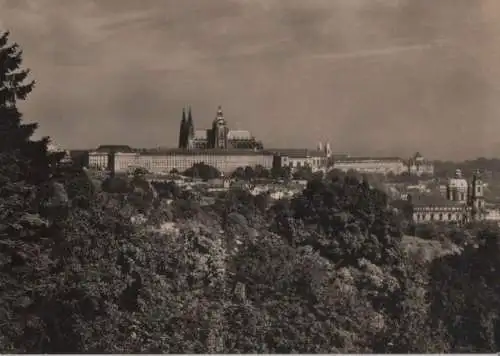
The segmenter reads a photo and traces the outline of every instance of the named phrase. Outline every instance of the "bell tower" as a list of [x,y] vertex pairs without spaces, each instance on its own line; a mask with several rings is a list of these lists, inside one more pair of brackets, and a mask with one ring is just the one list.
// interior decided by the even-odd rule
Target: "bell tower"
[[484,194],[484,184],[480,176],[479,171],[476,171],[473,176],[472,181],[470,187],[470,194],[471,204],[473,219],[481,219],[483,210],[485,205]]
[[228,130],[221,106],[219,106],[216,117],[213,122],[212,129],[212,136],[213,148],[220,149],[226,149],[228,142],[227,143]]

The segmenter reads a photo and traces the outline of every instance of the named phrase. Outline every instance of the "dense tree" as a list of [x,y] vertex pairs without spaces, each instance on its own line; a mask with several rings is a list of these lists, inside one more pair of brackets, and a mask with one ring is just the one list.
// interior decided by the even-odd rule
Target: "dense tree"
[[204,180],[208,180],[218,178],[222,177],[221,176],[221,172],[216,168],[212,166],[208,165],[204,163],[196,163],[190,168],[186,170],[183,174],[183,175],[196,178],[200,178]]
[[[22,53],[17,44],[8,44],[9,33],[0,34],[0,267],[0,309],[1,317],[4,322],[0,323],[0,343],[3,352],[27,350],[30,342],[23,339],[29,336],[31,328],[37,322],[30,319],[30,310],[38,308],[37,299],[50,293],[54,280],[51,275],[51,248],[57,240],[56,227],[43,215],[67,203],[66,195],[61,193],[51,177],[58,162],[52,162],[47,150],[48,137],[38,141],[30,139],[38,124],[24,124],[17,106],[18,101],[24,100],[34,87],[34,82],[26,82],[29,72],[21,67]],[[60,199],[51,199],[51,196],[58,195]]]
[[260,165],[258,165],[254,168],[253,168],[249,166],[243,167],[239,167],[233,172],[231,176],[234,178],[245,180],[249,181],[258,178],[269,178],[270,176],[270,171],[268,170],[264,167]]
[[286,180],[290,178],[291,176],[291,168],[289,167],[273,167],[270,173],[272,178],[277,179],[282,179]]
[[478,246],[468,245],[460,255],[448,255],[434,261],[431,270],[430,296],[432,321],[434,328],[440,327],[444,328],[448,337],[447,340],[453,352],[473,352],[477,353],[495,352],[500,346],[500,325],[498,321],[500,317],[500,292],[497,281],[497,272],[500,268],[499,259],[499,237],[498,230],[485,230],[480,233]]
[[313,173],[311,167],[307,166],[297,169],[292,175],[293,179],[302,180],[311,180],[313,177]]

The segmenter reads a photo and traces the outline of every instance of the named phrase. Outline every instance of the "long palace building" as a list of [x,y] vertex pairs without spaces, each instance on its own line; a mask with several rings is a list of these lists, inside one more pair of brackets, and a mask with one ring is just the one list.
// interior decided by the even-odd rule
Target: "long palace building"
[[247,130],[229,130],[220,105],[210,128],[203,130],[195,130],[191,109],[183,110],[180,126],[178,148],[168,149],[156,149],[140,150],[120,145],[104,145],[95,150],[88,152],[88,167],[96,169],[105,169],[120,173],[129,172],[139,167],[144,168],[153,173],[168,173],[175,169],[181,173],[198,162],[213,166],[225,174],[233,173],[238,167],[252,167],[261,166],[267,169],[277,166],[288,166],[294,169],[309,165],[313,171],[326,168],[327,156],[331,153],[329,144],[325,145],[325,149],[311,150],[265,150],[260,142]]

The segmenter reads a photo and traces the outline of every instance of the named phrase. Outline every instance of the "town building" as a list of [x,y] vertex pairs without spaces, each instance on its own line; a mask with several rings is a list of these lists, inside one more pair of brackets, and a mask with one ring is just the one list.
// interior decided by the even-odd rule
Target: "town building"
[[83,161],[83,165],[89,168],[99,170],[107,170],[111,169],[112,160],[113,154],[118,153],[133,153],[134,149],[127,145],[100,145],[97,149],[93,150],[87,152],[87,159]]
[[418,152],[413,156],[409,159],[407,164],[408,170],[408,174],[413,175],[420,176],[425,175],[434,176],[434,164],[426,159]]
[[295,149],[272,149],[266,150],[272,152],[275,156],[275,166],[286,167],[290,167],[292,172],[306,167],[310,168],[314,172],[326,169],[328,161],[328,157],[331,155],[329,143],[326,145],[321,147],[323,150]]
[[434,175],[434,167],[433,163],[425,159],[418,151],[414,156],[407,160],[397,157],[343,157],[334,160],[333,168],[346,172],[352,170],[367,174],[381,174],[385,175],[390,174],[398,175],[406,173],[410,175],[422,176],[423,175]]
[[407,165],[405,161],[398,157],[347,157],[334,160],[333,169],[337,169],[346,172],[352,170],[367,174],[381,174],[386,175],[390,173],[397,175],[407,171]]
[[432,222],[434,221],[462,223],[473,220],[482,220],[486,218],[486,213],[484,195],[484,183],[480,178],[478,172],[474,174],[470,182],[463,177],[461,171],[457,170],[454,177],[449,180],[447,185],[445,194],[427,195],[411,197],[411,202],[413,206],[413,220],[418,223]]
[[212,122],[212,127],[208,129],[195,130],[191,108],[188,108],[188,112],[186,117],[186,109],[183,110],[180,126],[178,148],[183,149],[254,149],[256,150],[263,149],[262,143],[257,141],[253,135],[248,130],[230,130],[228,126],[221,106],[219,105],[216,116]]

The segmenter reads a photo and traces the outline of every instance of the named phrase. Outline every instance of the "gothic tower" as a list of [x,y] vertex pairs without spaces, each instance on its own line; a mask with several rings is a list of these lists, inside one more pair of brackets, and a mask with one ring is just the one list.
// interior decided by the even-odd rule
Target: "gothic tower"
[[178,147],[181,148],[186,148],[186,123],[187,125],[185,109],[183,109],[181,122],[180,125],[179,136]]
[[190,149],[194,148],[194,126],[192,116],[191,107],[189,107],[188,112],[188,116],[186,124],[186,148]]
[[212,127],[212,147],[218,149],[227,149],[227,143],[228,130],[221,106],[219,106],[216,117],[213,122]]

